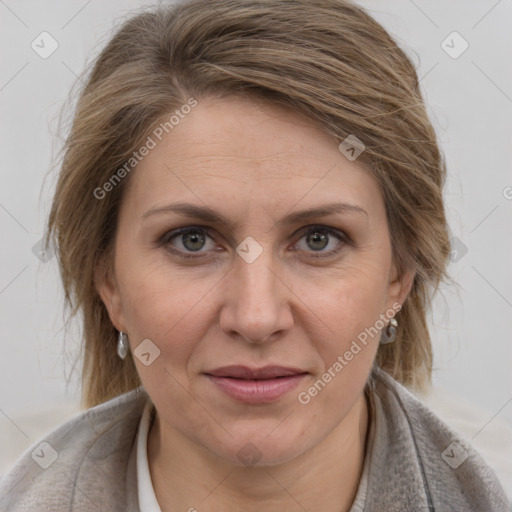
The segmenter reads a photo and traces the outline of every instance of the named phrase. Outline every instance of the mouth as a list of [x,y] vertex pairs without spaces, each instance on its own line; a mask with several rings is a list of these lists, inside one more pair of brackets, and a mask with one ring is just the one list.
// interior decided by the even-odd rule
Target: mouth
[[301,380],[307,376],[308,372],[295,368],[276,366],[268,366],[257,369],[251,369],[245,366],[227,366],[204,373],[218,389],[233,399],[241,402],[254,404],[259,403],[266,403],[276,401],[288,393],[298,385]]

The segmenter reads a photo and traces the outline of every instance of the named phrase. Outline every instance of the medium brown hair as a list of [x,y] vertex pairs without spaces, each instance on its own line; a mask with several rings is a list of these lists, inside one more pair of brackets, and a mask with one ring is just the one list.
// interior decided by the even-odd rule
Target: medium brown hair
[[186,104],[190,98],[247,94],[289,107],[341,142],[352,133],[366,145],[361,157],[379,185],[385,201],[394,260],[402,276],[407,269],[415,272],[413,286],[398,315],[397,341],[379,346],[376,363],[405,385],[421,389],[431,380],[432,352],[426,317],[433,293],[445,276],[449,245],[442,193],[446,172],[444,160],[426,112],[413,64],[382,26],[357,5],[345,0],[192,0],[139,13],[126,20],[97,57],[80,95],[66,143],[46,234],[46,242],[56,247],[70,320],[80,311],[83,317],[83,350],[82,399],[85,406],[95,405],[141,385],[131,354],[123,362],[116,353],[117,332],[95,287],[95,272],[103,265],[106,272],[112,263],[112,250],[119,208],[130,173],[99,200],[94,192],[123,167],[165,115]]

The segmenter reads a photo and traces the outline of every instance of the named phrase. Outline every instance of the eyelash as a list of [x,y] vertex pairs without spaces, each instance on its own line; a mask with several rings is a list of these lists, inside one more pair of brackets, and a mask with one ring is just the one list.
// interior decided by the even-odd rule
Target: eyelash
[[[206,235],[213,240],[214,238],[211,234],[211,229],[200,226],[188,226],[166,232],[157,242],[158,246],[164,246],[173,254],[184,259],[200,259],[204,257],[203,253],[191,254],[184,253],[183,251],[171,248],[170,243],[173,239],[187,233],[201,233]],[[330,251],[325,255],[311,255],[311,259],[320,259],[333,257],[342,251],[346,245],[351,245],[353,241],[344,233],[331,227],[319,225],[304,227],[300,233],[299,241],[304,237],[313,233],[318,232],[334,236],[340,240],[340,244],[337,248]]]

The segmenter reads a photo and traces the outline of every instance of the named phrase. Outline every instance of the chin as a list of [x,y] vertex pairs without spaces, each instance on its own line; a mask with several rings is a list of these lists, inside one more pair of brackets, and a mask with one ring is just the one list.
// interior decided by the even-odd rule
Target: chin
[[[216,442],[214,446],[203,445],[216,456],[225,460],[231,464],[243,467],[260,467],[281,465],[295,459],[314,445],[314,439],[301,439],[300,432],[306,432],[308,428],[299,428],[291,429],[289,425],[278,434],[275,422],[272,428],[267,427],[269,422],[265,422],[265,426],[255,432],[254,427],[233,437],[226,435],[222,444]],[[292,430],[298,430],[295,436]],[[275,434],[271,435],[274,428]]]

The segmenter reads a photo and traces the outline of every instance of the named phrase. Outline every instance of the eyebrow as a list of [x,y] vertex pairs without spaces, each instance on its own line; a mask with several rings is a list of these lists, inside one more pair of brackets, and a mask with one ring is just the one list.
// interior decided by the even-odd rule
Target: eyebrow
[[[191,203],[179,202],[160,207],[153,208],[143,214],[141,218],[145,219],[156,214],[178,213],[187,217],[199,219],[204,221],[226,226],[232,230],[234,226],[232,222],[221,214],[206,206],[199,206]],[[329,203],[321,206],[293,212],[285,216],[276,223],[277,226],[297,224],[317,217],[323,217],[339,213],[355,213],[362,214],[368,217],[368,213],[364,209],[357,205],[348,203]]]

